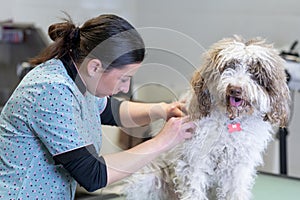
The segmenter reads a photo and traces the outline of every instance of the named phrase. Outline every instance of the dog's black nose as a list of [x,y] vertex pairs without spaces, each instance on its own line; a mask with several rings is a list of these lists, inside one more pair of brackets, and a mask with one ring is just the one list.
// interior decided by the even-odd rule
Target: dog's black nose
[[230,96],[241,96],[242,94],[242,88],[234,86],[229,86],[228,91]]

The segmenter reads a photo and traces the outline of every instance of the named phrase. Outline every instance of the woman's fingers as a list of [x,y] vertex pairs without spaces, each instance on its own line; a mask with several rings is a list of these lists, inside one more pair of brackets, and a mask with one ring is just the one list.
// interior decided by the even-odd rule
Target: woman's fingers
[[191,122],[188,116],[185,117],[181,120],[183,120],[182,125],[182,130],[184,134],[184,138],[187,139],[192,137],[194,132],[196,128],[196,126],[194,122],[192,120]]

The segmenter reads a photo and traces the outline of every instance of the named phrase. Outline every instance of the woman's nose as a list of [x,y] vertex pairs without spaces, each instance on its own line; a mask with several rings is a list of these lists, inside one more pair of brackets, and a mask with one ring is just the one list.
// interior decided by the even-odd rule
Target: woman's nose
[[120,90],[120,91],[124,93],[128,93],[130,88],[130,81],[127,82],[121,85]]

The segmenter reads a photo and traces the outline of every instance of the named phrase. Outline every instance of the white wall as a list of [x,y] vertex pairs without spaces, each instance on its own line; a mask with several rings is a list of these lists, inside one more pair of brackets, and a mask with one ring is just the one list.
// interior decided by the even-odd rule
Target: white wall
[[284,45],[289,44],[300,37],[300,20],[299,1],[295,0],[254,0],[250,1],[242,0],[225,0],[221,1],[215,0],[206,1],[202,0],[191,0],[187,1],[175,0],[162,1],[158,0],[150,1],[138,1],[138,10],[141,11],[138,18],[138,26],[155,26],[173,29],[186,34],[193,38],[206,48],[214,42],[225,36],[230,36],[233,34],[240,34],[246,37],[261,36],[265,37],[280,47]]
[[[135,89],[146,84],[153,82],[160,84],[178,95],[188,87],[189,79],[193,71],[200,64],[200,55],[214,42],[226,36],[237,34],[247,37],[261,36],[274,43],[277,48],[288,48],[294,40],[300,40],[300,2],[296,0],[254,0],[250,1],[242,0],[225,0],[221,1],[215,0],[206,1],[202,0],[191,0],[187,1],[177,0],[122,0],[107,1],[103,0],[72,0],[68,1],[54,0],[14,0],[8,1],[0,0],[0,20],[11,19],[17,22],[33,22],[47,32],[48,26],[52,23],[58,22],[60,17],[63,17],[62,10],[68,12],[76,23],[81,24],[87,19],[102,13],[115,13],[126,18],[139,28],[148,46],[145,64],[134,79]],[[300,160],[297,155],[299,148],[300,136],[299,132],[300,128],[299,119],[300,95],[296,92],[293,117],[289,127],[290,133],[288,140],[289,147],[288,152],[289,169],[290,175],[300,176]],[[278,144],[274,144],[269,153],[269,157],[268,168],[272,162],[271,170],[278,171],[277,161]],[[300,51],[300,44],[296,50]]]

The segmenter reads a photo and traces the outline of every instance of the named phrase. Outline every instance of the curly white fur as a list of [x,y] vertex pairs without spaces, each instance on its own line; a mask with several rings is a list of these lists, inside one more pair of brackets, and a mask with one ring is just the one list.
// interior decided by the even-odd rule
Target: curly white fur
[[[191,116],[197,125],[194,136],[170,152],[163,155],[152,163],[131,177],[131,183],[127,185],[125,192],[128,199],[160,200],[164,199],[205,200],[211,199],[228,200],[251,200],[251,191],[256,175],[256,167],[263,164],[262,155],[278,126],[285,126],[288,120],[290,98],[284,71],[284,62],[278,55],[274,48],[263,40],[257,38],[247,41],[238,37],[222,39],[212,46],[204,56],[204,64],[194,75],[191,82],[192,89],[188,98],[188,109]],[[234,129],[239,125],[241,129]]]
[[[180,147],[177,156],[181,158],[176,165],[175,169],[176,179],[176,190],[182,199],[207,199],[207,189],[217,185],[217,193],[218,199],[228,199],[232,200],[237,199],[249,199],[250,195],[250,189],[253,185],[255,174],[255,167],[262,164],[261,152],[266,148],[267,144],[271,139],[272,127],[268,122],[263,122],[255,116],[244,118],[239,121],[242,125],[242,131],[231,133],[227,132],[228,117],[217,112],[212,112],[210,116],[196,122],[198,126],[193,139],[186,142]],[[179,153],[185,151],[184,155]]]

